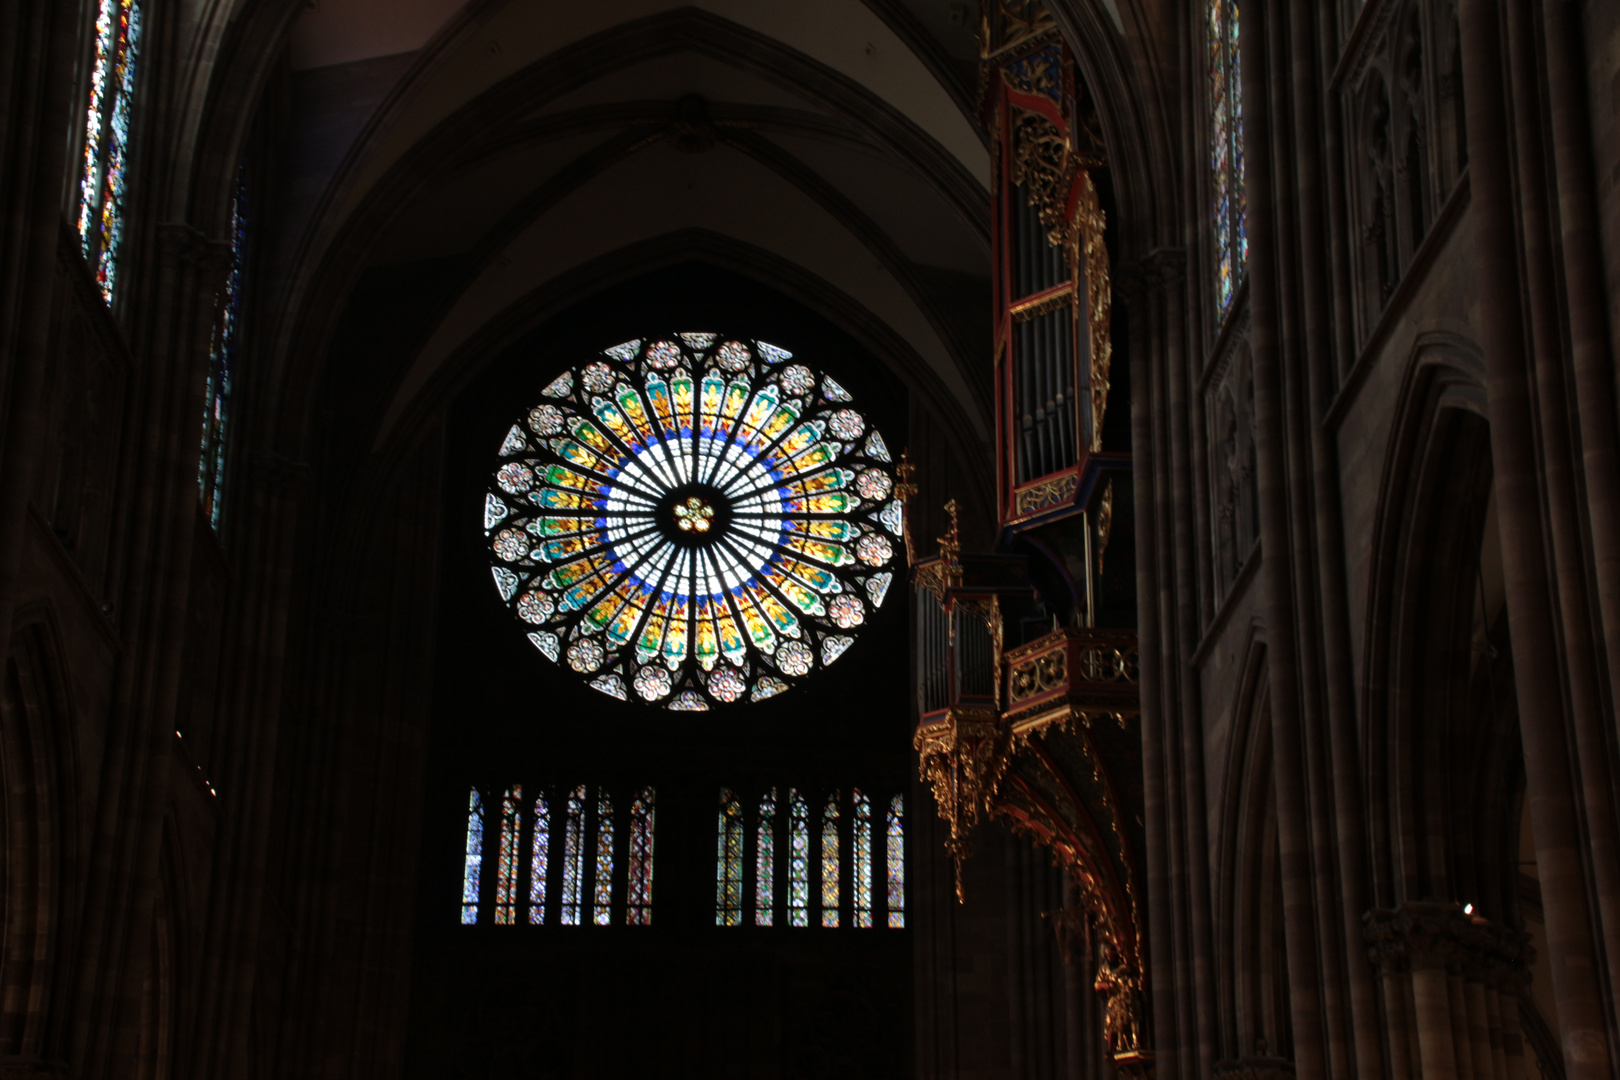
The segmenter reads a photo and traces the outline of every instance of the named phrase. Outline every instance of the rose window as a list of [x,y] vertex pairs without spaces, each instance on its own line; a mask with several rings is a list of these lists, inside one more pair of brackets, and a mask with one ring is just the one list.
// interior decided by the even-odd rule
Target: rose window
[[685,333],[621,344],[558,376],[504,439],[485,504],[484,523],[496,590],[537,650],[612,696],[685,711],[775,696],[837,660],[881,606],[893,580],[901,521],[890,454],[882,438],[837,382],[769,344],[706,333]]

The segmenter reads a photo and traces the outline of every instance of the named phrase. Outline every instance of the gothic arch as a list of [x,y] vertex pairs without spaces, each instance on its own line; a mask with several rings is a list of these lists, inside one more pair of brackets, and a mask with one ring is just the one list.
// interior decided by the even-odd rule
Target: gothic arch
[[67,1053],[67,1026],[61,1012],[70,988],[54,976],[69,948],[77,834],[73,795],[73,711],[53,620],[48,610],[32,607],[21,612],[22,624],[13,635],[0,689],[0,776],[5,784],[0,806],[0,850],[4,859],[4,946],[0,958],[0,1050],[9,1055],[55,1059]]
[[[1481,555],[1491,494],[1490,448],[1478,354],[1470,342],[1445,334],[1427,334],[1418,339],[1396,411],[1375,521],[1369,599],[1364,726],[1375,899],[1381,907],[1408,901],[1473,902],[1481,898],[1458,895],[1458,849],[1467,847],[1482,783],[1504,784],[1516,755],[1517,725],[1493,709],[1481,724],[1483,653],[1474,646],[1482,589]],[[1483,641],[1490,642],[1494,628],[1485,626]]]
[[1271,717],[1263,630],[1256,624],[1250,628],[1234,702],[1222,806],[1216,904],[1217,962],[1220,972],[1218,1057],[1225,1063],[1264,1058],[1286,1060],[1292,1057],[1292,1035],[1281,892],[1281,866],[1271,744]]

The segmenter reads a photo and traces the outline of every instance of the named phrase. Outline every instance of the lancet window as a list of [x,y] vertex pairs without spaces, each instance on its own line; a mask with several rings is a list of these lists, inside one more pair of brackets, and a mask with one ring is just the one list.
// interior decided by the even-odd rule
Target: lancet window
[[[862,788],[814,792],[796,788],[768,788],[752,799],[730,788],[721,789],[717,832],[716,925],[743,926],[751,909],[755,927],[895,927],[905,927],[904,798],[900,793],[884,798]],[[874,866],[887,873],[887,889],[874,880]],[[884,806],[888,809],[880,829],[875,816]]]
[[118,279],[118,260],[126,228],[126,190],[133,100],[142,38],[142,14],[140,0],[100,0],[90,72],[89,98],[85,118],[78,226],[83,252],[105,302],[112,303]]
[[205,394],[198,481],[202,507],[211,525],[217,530],[221,522],[225,481],[232,392],[239,346],[243,267],[248,208],[245,172],[240,169],[232,205],[230,236],[230,263],[225,281],[218,298],[212,335]]
[[720,796],[717,861],[717,900],[716,919],[717,925],[729,926],[740,925],[742,921],[742,899],[744,888],[744,849],[747,837],[743,809],[736,795],[728,789],[722,789]]
[[[656,814],[656,794],[651,786],[624,793],[589,785],[558,788],[507,786],[498,802],[488,802],[477,786],[469,791],[461,913],[462,924],[596,926],[616,924],[645,926],[652,924]],[[498,830],[498,844],[486,852],[485,830]]]
[[1217,308],[1223,317],[1229,308],[1244,276],[1247,256],[1246,207],[1244,178],[1243,125],[1238,0],[1206,0],[1206,43],[1209,71],[1211,218],[1215,257]]

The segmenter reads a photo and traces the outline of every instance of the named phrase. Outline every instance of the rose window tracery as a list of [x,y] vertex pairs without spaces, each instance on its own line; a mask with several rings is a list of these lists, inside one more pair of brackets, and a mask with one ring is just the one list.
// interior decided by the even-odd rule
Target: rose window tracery
[[762,699],[780,694],[838,659],[883,603],[893,579],[901,517],[890,452],[842,385],[770,344],[705,332],[626,341],[557,376],[505,436],[486,496],[483,522],[496,590],[531,642],[547,659],[579,674],[603,694],[681,711]]

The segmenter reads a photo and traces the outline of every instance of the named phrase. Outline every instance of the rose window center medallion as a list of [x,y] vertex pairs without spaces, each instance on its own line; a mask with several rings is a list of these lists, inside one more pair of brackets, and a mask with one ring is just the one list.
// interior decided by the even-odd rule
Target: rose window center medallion
[[496,590],[537,650],[611,696],[685,711],[776,696],[837,660],[883,602],[893,579],[902,519],[889,450],[841,384],[772,345],[707,332],[626,341],[557,376],[506,435],[485,501],[483,522]]

